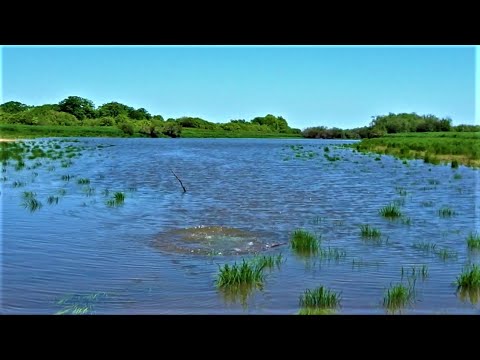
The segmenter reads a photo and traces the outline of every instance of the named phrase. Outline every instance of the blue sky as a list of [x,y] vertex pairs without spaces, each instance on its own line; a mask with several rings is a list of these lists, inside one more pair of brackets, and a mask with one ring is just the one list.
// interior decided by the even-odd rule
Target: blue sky
[[98,106],[111,101],[117,101],[136,108],[144,107],[153,115],[160,114],[164,117],[197,116],[213,122],[226,122],[232,119],[250,119],[270,113],[286,118],[290,126],[300,128],[319,125],[349,128],[368,125],[372,116],[396,112],[412,112],[452,117],[454,124],[475,122],[475,48],[462,46],[443,47],[423,46],[337,46],[138,46],[126,47],[100,46],[90,47],[82,46],[18,47],[6,46],[0,59],[3,65],[1,102],[14,100],[33,105],[58,102],[70,95],[88,98]]

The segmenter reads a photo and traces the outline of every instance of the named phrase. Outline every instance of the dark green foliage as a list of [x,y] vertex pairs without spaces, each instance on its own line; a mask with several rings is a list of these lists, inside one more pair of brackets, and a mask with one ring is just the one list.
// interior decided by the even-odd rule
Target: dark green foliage
[[82,120],[86,118],[94,118],[96,114],[94,105],[92,101],[87,99],[76,96],[70,96],[59,103],[59,110],[70,114],[74,115],[77,119]]

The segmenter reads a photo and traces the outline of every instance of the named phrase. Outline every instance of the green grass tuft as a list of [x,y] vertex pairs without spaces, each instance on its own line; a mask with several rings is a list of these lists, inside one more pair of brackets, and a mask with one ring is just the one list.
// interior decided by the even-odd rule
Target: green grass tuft
[[414,282],[406,286],[401,283],[389,286],[391,287],[386,290],[383,301],[383,305],[389,310],[394,311],[398,310],[404,307],[413,302],[415,294],[414,286]]
[[468,268],[464,269],[462,273],[458,276],[456,280],[457,290],[474,290],[480,288],[480,266],[475,264]]
[[450,208],[445,206],[438,210],[438,215],[439,213],[440,217],[451,217],[457,214],[455,212],[454,210]]
[[364,225],[362,225],[360,226],[361,236],[365,238],[379,238],[381,235],[381,231],[377,229],[372,227],[368,224]]
[[393,204],[390,204],[384,207],[379,210],[379,214],[384,217],[388,219],[393,219],[397,218],[402,217],[402,214],[399,207],[397,205]]
[[219,266],[219,273],[216,280],[216,286],[219,288],[232,287],[246,285],[257,287],[262,287],[263,285],[265,276],[263,271],[265,267],[265,263],[248,262],[243,259],[241,264],[234,263],[234,264],[230,266],[226,264],[222,267]]
[[323,286],[321,286],[312,290],[308,289],[300,296],[299,302],[300,308],[301,306],[300,314],[315,314],[319,311],[326,310],[333,310],[340,306],[341,297],[339,293],[330,290]]
[[301,229],[296,229],[293,233],[291,237],[291,246],[294,251],[300,254],[306,255],[313,254],[317,252],[319,248],[319,241],[315,235],[305,230]]
[[468,235],[467,240],[467,245],[469,250],[480,249],[480,234],[479,234],[476,232],[472,232]]

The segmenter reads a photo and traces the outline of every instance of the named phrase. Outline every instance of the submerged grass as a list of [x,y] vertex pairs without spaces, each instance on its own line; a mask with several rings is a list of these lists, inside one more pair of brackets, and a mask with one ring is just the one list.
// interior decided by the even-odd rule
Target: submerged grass
[[428,252],[434,252],[436,249],[436,244],[432,242],[425,241],[422,241],[414,243],[412,245],[413,248]]
[[52,195],[47,198],[47,202],[49,205],[58,204],[59,200],[59,197],[58,196],[54,196]]
[[300,296],[299,303],[301,309],[299,313],[302,314],[324,314],[326,310],[334,310],[340,306],[341,299],[340,294],[327,288],[323,286],[321,286],[312,290],[306,289],[304,293]]
[[279,268],[281,264],[285,261],[282,254],[279,254],[275,256],[273,255],[256,255],[252,258],[252,262],[260,267],[265,268],[273,269],[275,267]]
[[444,217],[451,217],[455,215],[456,215],[455,211],[452,209],[446,206],[445,206],[438,210],[438,215],[439,213],[440,217],[446,218]]
[[38,210],[43,206],[41,202],[34,197],[29,197],[31,198],[27,198],[22,202],[22,206],[27,209],[32,213]]
[[[112,199],[108,199],[106,202],[107,206],[111,207],[115,207],[123,205],[125,200],[125,194],[122,192],[115,192]],[[107,189],[107,193],[108,195],[108,191]]]
[[420,277],[423,281],[424,280],[429,276],[428,267],[427,265],[417,266],[406,267],[402,266],[401,271],[401,277],[410,277],[415,279]]
[[315,235],[305,230],[301,229],[296,229],[293,233],[290,241],[291,247],[295,252],[299,254],[306,255],[314,254],[318,251],[319,247],[319,241]]
[[457,290],[476,290],[480,289],[480,265],[474,264],[464,269],[462,273],[458,276],[456,280]]
[[318,257],[323,260],[335,260],[337,261],[341,259],[346,257],[346,252],[344,249],[327,247],[329,248],[319,248],[318,252],[317,253]]
[[469,250],[476,250],[480,249],[480,234],[479,234],[476,232],[470,232],[470,233],[467,238],[467,246]]
[[437,249],[434,253],[444,261],[448,260],[449,259],[456,259],[458,255],[454,250],[446,248],[440,248],[442,249]]
[[372,227],[368,224],[364,225],[362,225],[360,226],[361,236],[364,238],[379,238],[381,235],[381,231],[373,227]]
[[384,217],[388,219],[395,219],[403,216],[402,215],[402,214],[399,207],[396,205],[392,203],[384,207],[379,210],[379,214]]

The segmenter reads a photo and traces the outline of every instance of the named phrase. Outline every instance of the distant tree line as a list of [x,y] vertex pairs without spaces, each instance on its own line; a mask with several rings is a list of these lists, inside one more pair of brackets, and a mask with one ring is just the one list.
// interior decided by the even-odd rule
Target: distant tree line
[[262,117],[256,117],[249,121],[242,119],[231,120],[227,123],[214,123],[198,117],[186,117],[164,119],[161,115],[151,115],[145,108],[135,108],[116,102],[110,102],[102,105],[97,108],[91,100],[76,96],[70,96],[56,104],[48,104],[37,106],[31,106],[15,101],[10,101],[0,105],[0,123],[6,124],[78,126],[115,126],[128,135],[138,134],[149,137],[180,137],[183,128],[192,128],[232,132],[248,132],[288,134],[298,134],[308,138],[333,139],[355,139],[381,137],[387,134],[410,132],[455,131],[480,131],[480,126],[462,124],[457,126],[452,126],[450,118],[439,118],[433,115],[418,115],[414,113],[401,113],[375,116],[368,126],[351,129],[329,128],[324,126],[310,127],[303,130],[291,128],[283,117],[269,114]]
[[232,120],[227,123],[215,123],[196,117],[169,118],[165,120],[161,115],[152,115],[144,108],[137,109],[117,102],[109,102],[96,108],[92,101],[78,96],[70,96],[56,104],[49,104],[37,106],[31,106],[15,101],[10,101],[0,105],[0,123],[7,124],[81,126],[116,126],[128,136],[137,133],[150,137],[168,136],[173,137],[181,137],[182,128],[195,128],[211,130],[260,132],[261,133],[301,134],[301,130],[290,128],[286,120],[280,116],[279,117],[269,114],[263,117],[256,117],[250,121],[242,120]]
[[453,127],[451,118],[439,118],[433,115],[419,115],[415,113],[400,113],[398,114],[390,113],[387,115],[374,116],[369,126],[346,130],[335,128],[327,128],[323,126],[305,128],[302,132],[302,135],[307,138],[334,139],[353,139],[381,137],[390,134],[412,132],[431,132],[454,131],[480,131],[480,125],[469,125],[463,124]]

